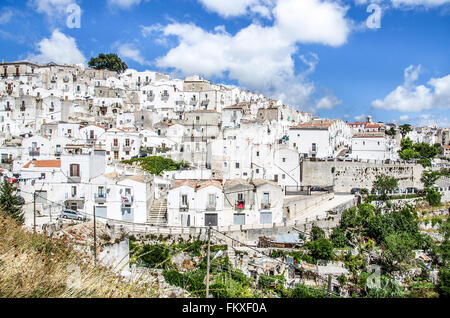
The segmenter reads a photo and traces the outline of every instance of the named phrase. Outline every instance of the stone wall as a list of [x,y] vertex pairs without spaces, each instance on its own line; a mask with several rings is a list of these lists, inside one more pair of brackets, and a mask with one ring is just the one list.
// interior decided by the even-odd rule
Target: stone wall
[[342,161],[301,161],[301,184],[304,186],[335,186],[335,192],[350,192],[352,188],[366,188],[370,190],[377,176],[383,174],[399,179],[399,187],[403,189],[409,187],[424,188],[420,180],[423,170],[421,165],[402,163],[398,162],[387,164],[382,162]]

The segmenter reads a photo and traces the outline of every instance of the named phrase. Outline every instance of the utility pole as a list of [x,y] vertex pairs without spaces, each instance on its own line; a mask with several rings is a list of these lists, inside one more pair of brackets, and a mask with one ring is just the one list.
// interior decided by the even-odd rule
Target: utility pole
[[328,276],[328,283],[327,294],[328,298],[330,298],[332,290],[332,276],[330,273]]
[[206,281],[206,298],[209,298],[209,287],[210,261],[210,242],[211,230],[211,226],[208,226],[208,236],[207,255],[207,262]]
[[93,213],[93,218],[94,240],[94,261],[96,265],[97,259],[97,247],[96,226],[96,208],[94,204]]
[[33,230],[35,234],[36,231],[36,192],[34,192],[33,195],[33,215],[34,221]]

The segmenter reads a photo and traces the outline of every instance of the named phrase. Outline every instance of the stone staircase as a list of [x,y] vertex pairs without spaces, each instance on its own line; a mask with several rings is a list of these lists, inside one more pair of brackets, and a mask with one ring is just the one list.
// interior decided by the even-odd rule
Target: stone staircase
[[159,226],[167,225],[166,212],[167,214],[167,199],[165,198],[159,198],[161,199],[154,200],[154,201],[147,216],[147,223],[152,225]]

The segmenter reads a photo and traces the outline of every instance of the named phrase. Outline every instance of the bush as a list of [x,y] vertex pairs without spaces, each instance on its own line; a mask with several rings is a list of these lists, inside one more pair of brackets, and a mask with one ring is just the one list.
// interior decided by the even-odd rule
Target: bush
[[323,238],[320,238],[316,240],[311,242],[307,242],[306,246],[308,249],[311,257],[317,261],[318,260],[331,260],[333,257],[333,246],[331,242],[327,239]]
[[313,241],[314,241],[320,238],[324,238],[325,236],[325,231],[319,227],[313,224],[311,232],[311,237]]
[[300,284],[290,291],[290,298],[327,298],[327,291],[323,288],[310,287],[303,284]]
[[345,230],[344,230],[341,228],[334,228],[332,234],[330,238],[332,243],[335,248],[342,248],[347,246],[347,239],[345,234]]
[[426,198],[430,206],[440,206],[441,204],[441,196],[440,192],[435,189],[426,188]]
[[449,298],[450,294],[450,269],[446,268],[441,268],[439,271],[439,277],[438,290],[440,297],[445,298]]

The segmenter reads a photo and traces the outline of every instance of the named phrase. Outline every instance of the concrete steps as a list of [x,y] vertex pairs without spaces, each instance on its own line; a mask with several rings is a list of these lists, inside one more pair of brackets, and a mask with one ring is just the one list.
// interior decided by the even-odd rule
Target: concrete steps
[[165,198],[161,198],[159,199],[154,201],[148,213],[147,218],[147,223],[153,225],[160,226],[167,225],[167,220],[166,216],[167,212],[167,199]]

